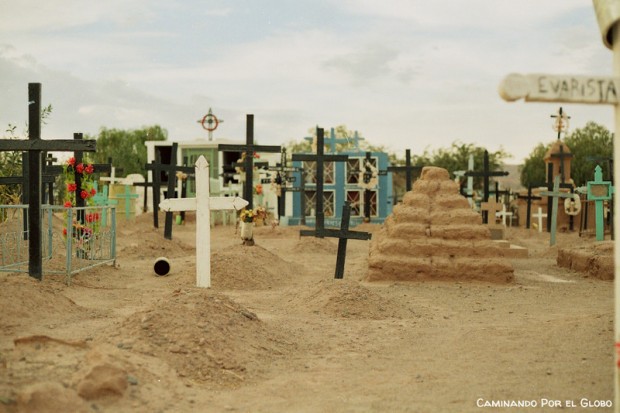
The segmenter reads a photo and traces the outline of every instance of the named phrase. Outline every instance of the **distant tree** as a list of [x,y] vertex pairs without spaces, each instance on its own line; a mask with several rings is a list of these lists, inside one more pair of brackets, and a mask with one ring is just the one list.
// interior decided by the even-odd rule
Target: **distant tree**
[[[603,177],[609,176],[609,163],[600,159],[608,159],[613,157],[613,136],[611,132],[603,126],[590,121],[582,129],[576,129],[564,140],[574,156],[571,160],[571,176],[577,186],[583,186],[594,178],[594,170],[596,165],[600,164],[603,169]],[[595,161],[594,158],[600,158]]]
[[135,130],[126,130],[102,128],[97,137],[85,137],[88,139],[96,139],[97,143],[97,149],[95,153],[87,155],[88,159],[96,163],[105,163],[111,157],[115,167],[123,168],[123,175],[136,173],[145,174],[145,170],[144,166],[147,162],[146,141],[162,141],[167,140],[167,131],[159,126],[155,125]]
[[538,185],[546,181],[546,171],[544,157],[546,153],[550,148],[551,144],[546,145],[539,143],[525,160],[524,164],[519,167],[521,184],[527,188],[530,184],[534,185]]
[[[485,148],[475,146],[473,143],[465,144],[457,141],[452,143],[449,148],[440,148],[431,152],[426,149],[422,155],[413,155],[412,161],[415,165],[428,166],[435,166],[447,169],[452,174],[456,171],[467,171],[470,153],[474,155],[474,169],[478,171],[482,170]],[[504,160],[511,155],[500,148],[497,152],[489,152],[489,169],[492,171],[500,170]],[[483,178],[474,178],[474,189],[481,189],[483,182]]]
[[[573,156],[571,160],[571,177],[574,181],[576,186],[584,186],[589,181],[593,179],[594,168],[598,163],[603,169],[605,177],[609,176],[609,163],[605,160],[613,157],[613,136],[609,130],[604,127],[593,122],[588,122],[583,128],[575,130],[564,139]],[[521,181],[522,185],[527,187],[529,183],[538,183],[546,181],[546,171],[544,157],[553,142],[546,145],[539,143],[530,154],[520,169]]]

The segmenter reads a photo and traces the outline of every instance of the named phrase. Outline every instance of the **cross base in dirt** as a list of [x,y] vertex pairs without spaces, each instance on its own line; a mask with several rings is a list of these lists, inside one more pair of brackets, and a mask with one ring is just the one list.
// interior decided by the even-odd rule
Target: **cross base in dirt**
[[209,197],[210,184],[209,177],[209,166],[204,156],[200,156],[196,163],[195,171],[196,181],[196,198],[169,198],[162,201],[159,207],[166,212],[179,211],[196,211],[196,275],[198,287],[210,287],[211,283],[211,266],[210,262],[211,256],[210,241],[210,210],[234,209],[239,210],[249,205],[246,200],[236,197]]
[[335,276],[336,279],[342,279],[344,276],[344,270],[346,255],[347,239],[370,240],[373,235],[367,232],[355,231],[349,231],[349,225],[351,210],[351,206],[349,201],[345,201],[342,211],[341,229],[335,229],[323,228],[322,233],[318,235],[318,231],[305,230],[301,230],[300,234],[318,237],[322,238],[327,237],[339,238]]

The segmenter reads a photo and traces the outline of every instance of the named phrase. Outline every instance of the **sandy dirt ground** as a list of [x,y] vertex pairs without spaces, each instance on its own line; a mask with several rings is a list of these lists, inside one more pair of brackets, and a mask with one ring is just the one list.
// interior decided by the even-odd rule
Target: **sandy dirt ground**
[[[0,273],[0,412],[358,412],[613,411],[609,408],[581,407],[581,403],[613,400],[613,282],[556,266],[557,247],[548,247],[548,235],[524,230],[509,230],[507,236],[513,243],[529,248],[529,259],[513,259],[515,282],[507,284],[444,281],[371,283],[366,280],[369,243],[365,241],[349,241],[344,280],[333,280],[337,245],[334,239],[299,238],[299,227],[262,227],[255,230],[256,246],[242,246],[234,226],[216,226],[212,232],[212,289],[195,288],[195,225],[191,221],[173,228],[173,241],[163,239],[163,229],[152,228],[152,215],[143,215],[133,222],[119,224],[117,265],[106,265],[74,275],[71,285],[66,285],[64,276],[46,276],[41,283],[24,274]],[[536,408],[492,408],[479,406],[499,400],[536,403]],[[558,234],[559,247],[594,245],[574,234]],[[172,268],[168,276],[158,277],[152,272],[155,257],[168,257]],[[376,231],[380,227],[366,223],[357,229]],[[560,401],[556,407],[542,406],[546,399]]]

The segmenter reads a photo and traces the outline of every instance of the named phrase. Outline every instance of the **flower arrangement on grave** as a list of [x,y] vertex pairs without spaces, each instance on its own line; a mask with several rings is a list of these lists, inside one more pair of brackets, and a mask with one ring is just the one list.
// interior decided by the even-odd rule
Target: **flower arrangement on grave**
[[259,220],[264,220],[267,214],[265,208],[261,206],[257,206],[254,210],[250,209],[242,209],[240,213],[240,221],[247,223],[253,223]]
[[[63,170],[66,188],[64,202],[65,211],[64,215],[66,221],[68,214],[66,209],[76,207],[77,203],[78,197],[84,200],[84,205],[89,206],[94,204],[94,197],[97,192],[94,186],[94,177],[93,179],[94,168],[92,164],[76,163],[76,158],[72,157],[67,160],[63,166]],[[78,253],[84,246],[85,241],[91,238],[98,229],[101,217],[98,212],[87,212],[81,211],[73,216],[71,235],[76,242],[78,247]],[[66,238],[69,232],[67,228],[63,228],[63,236]],[[76,181],[78,176],[80,179],[80,185],[79,194]]]

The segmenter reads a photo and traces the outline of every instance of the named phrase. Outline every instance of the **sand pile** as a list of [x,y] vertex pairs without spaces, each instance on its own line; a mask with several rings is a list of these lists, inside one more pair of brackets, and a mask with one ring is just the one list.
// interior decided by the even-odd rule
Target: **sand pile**
[[154,307],[134,314],[109,331],[110,342],[118,347],[164,360],[176,371],[179,377],[220,386],[235,386],[250,377],[256,376],[259,372],[252,370],[251,365],[257,358],[276,357],[286,351],[287,345],[266,327],[255,314],[223,295],[206,289],[190,288],[176,290],[168,296],[159,300]]
[[385,298],[366,287],[361,285],[356,281],[346,280],[320,280],[314,288],[308,289],[293,296],[289,301],[293,307],[307,309],[307,312],[345,318],[366,319],[405,318],[414,316],[413,309],[398,304],[391,299]]
[[267,289],[288,284],[304,270],[299,265],[288,262],[259,245],[250,246],[236,245],[229,248],[211,253],[211,267],[212,287],[223,290],[252,290]]
[[303,236],[298,239],[292,249],[293,252],[299,253],[322,254],[328,253],[329,254],[337,254],[337,248],[338,242],[332,238],[318,238],[311,236]]
[[466,199],[459,194],[458,185],[450,179],[447,170],[435,167],[425,167],[419,180],[415,182],[412,191],[406,193],[401,204],[394,207],[393,214],[386,219],[383,229],[372,237],[369,259],[368,280],[472,279],[499,282],[508,282],[513,280],[513,268],[507,260],[502,258],[502,249],[491,241],[488,226],[482,225],[481,216],[471,209]]
[[140,256],[151,257],[164,256],[169,258],[174,257],[181,257],[186,255],[195,251],[194,247],[184,242],[174,238],[174,228],[173,231],[173,240],[166,240],[163,235],[163,223],[161,223],[162,228],[158,229],[154,228],[142,229],[136,229],[132,230],[131,234],[122,234],[123,237],[127,237],[131,240],[124,245],[117,248],[117,256],[121,257],[125,256]]

